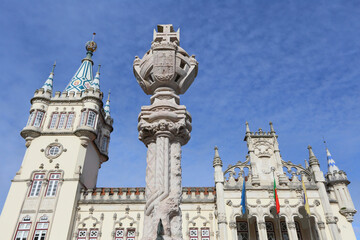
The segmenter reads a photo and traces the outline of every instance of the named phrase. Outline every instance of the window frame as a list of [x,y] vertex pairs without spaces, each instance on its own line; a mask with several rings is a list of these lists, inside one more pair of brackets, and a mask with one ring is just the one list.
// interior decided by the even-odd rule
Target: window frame
[[[19,222],[17,228],[16,232],[15,233],[14,240],[18,239],[17,238],[17,234],[20,232],[28,232],[28,234],[25,239],[26,240],[27,240],[30,234],[30,231],[32,223],[31,221],[21,221],[23,222]],[[19,228],[21,224],[30,224],[29,228],[24,230],[20,230]],[[24,239],[19,239],[22,240]]]
[[[197,240],[199,236],[199,232],[198,228],[189,228],[189,239],[192,240]],[[191,233],[192,229],[194,231],[195,229],[196,233],[196,236],[191,236]]]
[[[115,231],[115,240],[124,240],[124,237],[126,237],[126,233],[124,228],[116,228]],[[117,237],[116,235],[117,231],[119,231],[122,230],[123,232],[123,236],[121,236]]]
[[[99,229],[97,228],[90,228],[89,231],[89,240],[97,240],[99,236]],[[96,237],[92,237],[91,235],[91,231],[97,231]]]
[[[49,174],[49,176],[48,183],[46,188],[45,195],[43,196],[48,197],[55,197],[57,196],[58,188],[59,190],[59,185],[61,177],[61,173],[57,173],[53,172]],[[56,182],[55,193],[54,195],[48,195],[49,188],[51,184],[52,180],[55,184]],[[54,175],[59,175],[59,177],[57,178],[53,178],[52,176]],[[54,191],[53,189],[54,187],[52,186],[50,190],[52,194],[53,190]]]
[[[265,221],[266,230],[268,239],[271,240],[269,237],[269,233],[270,234],[272,233],[274,237],[275,240],[276,240],[276,235],[274,225],[275,224],[271,221]],[[268,231],[267,224],[271,224],[272,228],[272,231]]]
[[[33,176],[31,185],[29,190],[28,197],[36,197],[40,196],[41,190],[43,183],[43,182],[45,178],[45,173],[35,173]],[[38,181],[41,181],[39,189],[39,193],[37,195],[31,196],[31,193],[34,186],[34,183]],[[37,175],[44,176],[40,179],[36,179],[36,176],[39,176]]]
[[[80,228],[82,229],[78,229],[77,238],[75,239],[80,240],[86,240],[87,236],[87,229],[85,228]],[[85,231],[85,236],[84,237],[80,237],[79,235],[80,231]]]
[[[102,138],[101,142],[100,149],[102,152],[107,152],[108,150],[108,148],[110,137],[106,135],[105,134]],[[105,143],[105,148],[104,146]]]
[[[40,234],[38,239],[35,239],[36,231],[40,231],[42,234],[42,231],[45,231],[44,239],[46,239],[46,236],[48,232],[50,222],[48,221],[38,221],[35,226],[35,230],[34,231],[32,240],[41,240],[41,236]],[[47,223],[47,228],[38,228],[38,224],[45,224],[43,223]]]
[[[32,126],[39,128],[41,128],[43,122],[45,118],[45,111],[41,110],[36,110],[35,116],[34,119]],[[35,125],[37,118],[40,113],[42,114],[41,120],[39,124],[39,126],[37,126]]]
[[[69,112],[67,117],[66,122],[64,126],[65,126],[64,129],[71,129],[74,121],[75,116],[75,112]],[[71,119],[71,122],[69,125],[69,119]],[[71,118],[70,117],[71,115]]]
[[[51,116],[50,122],[48,128],[51,129],[56,129],[57,124],[59,115],[59,112],[53,112]],[[54,118],[55,114],[56,116],[56,118],[54,122],[53,122]],[[54,123],[53,128],[52,125],[53,123]]]
[[26,126],[32,126],[34,121],[34,117],[36,113],[36,110],[32,110],[30,113]]
[[[203,227],[200,229],[201,233],[200,236],[201,234],[201,240],[210,240],[210,228],[208,227]],[[207,235],[209,236],[203,236],[203,230],[207,230],[209,234]]]
[[[127,228],[126,235],[126,240],[135,240],[136,236],[136,228]],[[133,231],[134,232],[134,236],[128,236],[128,235],[130,231]]]
[[[67,116],[67,113],[65,112],[60,112],[59,114],[59,118],[56,129],[62,129],[64,128]],[[61,127],[60,124],[60,123],[62,123]],[[62,118],[63,116],[63,120]]]
[[[84,125],[90,127],[95,128],[97,119],[97,112],[96,112],[93,110],[88,109],[86,115],[86,120]],[[91,125],[89,123],[89,119],[90,113],[94,114],[94,119]]]
[[[249,225],[247,221],[236,221],[236,223],[237,237],[238,237],[240,233],[245,233],[247,234],[247,238],[249,238],[249,232],[250,228],[249,230]],[[247,230],[246,231],[244,230],[240,230],[242,229],[238,228],[238,223],[245,223],[246,225]]]

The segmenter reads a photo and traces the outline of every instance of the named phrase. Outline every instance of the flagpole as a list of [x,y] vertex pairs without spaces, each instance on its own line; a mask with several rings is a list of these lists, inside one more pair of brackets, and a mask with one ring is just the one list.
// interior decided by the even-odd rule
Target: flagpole
[[[276,213],[278,220],[278,224],[279,232],[280,240],[283,240],[282,235],[281,226],[280,219],[280,215]],[[275,182],[275,176],[274,171],[275,173],[275,169],[273,166],[271,169],[273,173],[273,176]],[[276,206],[276,201],[275,204]],[[276,236],[275,237],[276,239]]]

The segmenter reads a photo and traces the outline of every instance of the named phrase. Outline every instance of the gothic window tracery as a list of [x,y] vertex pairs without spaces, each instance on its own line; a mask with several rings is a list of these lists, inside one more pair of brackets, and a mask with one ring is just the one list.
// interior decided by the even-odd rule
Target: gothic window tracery
[[265,224],[266,224],[266,228],[268,240],[276,240],[275,236],[275,232],[273,223],[269,221],[266,221]]

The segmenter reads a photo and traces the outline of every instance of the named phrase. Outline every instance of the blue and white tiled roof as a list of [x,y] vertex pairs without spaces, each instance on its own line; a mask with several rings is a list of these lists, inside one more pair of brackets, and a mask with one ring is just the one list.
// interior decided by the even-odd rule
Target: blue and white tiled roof
[[110,117],[110,90],[108,96],[106,103],[104,107],[105,117],[107,117],[105,118]]
[[92,63],[89,59],[85,58],[82,63],[81,65],[65,89],[65,91],[70,92],[82,92],[90,87],[92,83],[93,79],[93,74]]
[[334,173],[335,171],[339,171],[339,169],[336,165],[335,162],[332,157],[328,149],[326,148],[327,159],[328,165],[328,173]]
[[56,63],[54,63],[53,68],[49,76],[42,87],[44,90],[45,91],[49,90],[51,93],[53,89],[53,84],[54,72],[54,68],[55,70]]
[[99,65],[98,70],[94,79],[92,82],[91,87],[94,88],[95,92],[96,90],[100,90],[100,66],[102,65]]

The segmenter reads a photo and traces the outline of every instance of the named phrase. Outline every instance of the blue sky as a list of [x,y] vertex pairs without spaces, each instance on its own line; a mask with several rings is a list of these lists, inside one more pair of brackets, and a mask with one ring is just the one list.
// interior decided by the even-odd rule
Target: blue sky
[[[98,49],[93,58],[96,65],[101,63],[101,89],[105,92],[111,89],[111,111],[115,122],[110,145],[110,160],[103,165],[99,172],[98,187],[145,186],[146,148],[137,138],[137,118],[141,106],[149,103],[149,99],[137,84],[132,72],[132,65],[135,55],[142,56],[150,47],[153,29],[160,23],[172,23],[175,29],[181,28],[181,46],[190,54],[195,54],[199,64],[198,77],[181,100],[187,107],[193,118],[192,138],[183,149],[183,186],[210,186],[214,185],[212,162],[214,145],[218,145],[225,166],[246,158],[246,144],[243,140],[245,131],[244,122],[248,121],[253,132],[259,128],[268,129],[268,122],[272,121],[279,136],[280,150],[284,160],[301,164],[308,156],[307,145],[311,144],[321,164],[322,170],[326,172],[326,157],[322,137],[326,138],[330,150],[339,168],[346,171],[351,182],[350,189],[355,205],[359,209],[360,191],[360,180],[358,158],[360,150],[360,82],[360,1],[296,1],[65,1],[1,1],[0,6],[0,66],[2,91],[0,105],[2,112],[0,120],[0,134],[4,137],[0,146],[0,210],[3,205],[11,180],[20,166],[25,150],[24,142],[19,133],[26,123],[34,90],[41,87],[50,72],[53,62],[57,61],[54,83],[55,91],[62,91],[77,69],[85,53],[84,44],[95,31]],[[356,214],[353,227],[360,238],[360,214]]]

